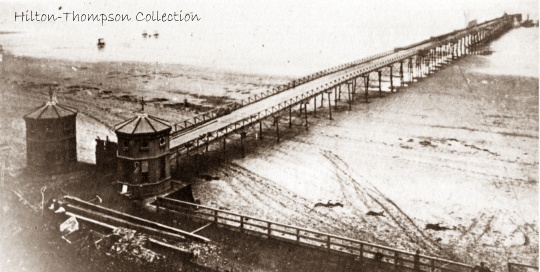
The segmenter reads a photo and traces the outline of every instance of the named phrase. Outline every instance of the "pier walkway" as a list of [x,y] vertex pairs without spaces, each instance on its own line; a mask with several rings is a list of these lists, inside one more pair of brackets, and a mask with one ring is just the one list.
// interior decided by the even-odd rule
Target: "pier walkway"
[[[269,118],[278,118],[280,113],[289,110],[289,127],[291,123],[291,108],[300,105],[300,110],[305,109],[305,125],[307,129],[307,107],[311,102],[316,112],[317,96],[321,96],[321,105],[327,95],[329,114],[331,119],[331,100],[336,104],[344,95],[344,99],[350,106],[358,90],[362,90],[367,104],[369,91],[378,91],[382,96],[382,83],[389,84],[388,90],[392,92],[407,82],[426,76],[435,71],[438,67],[469,53],[473,47],[489,42],[512,27],[514,15],[505,15],[478,25],[431,38],[408,46],[399,48],[367,58],[345,64],[292,81],[288,84],[235,103],[230,104],[173,125],[170,142],[171,158],[178,157],[182,154],[206,146],[221,138],[225,146],[227,135],[240,132],[241,137],[245,137],[244,129]],[[279,127],[276,125],[276,132],[279,140]],[[374,78],[375,83],[370,83],[370,78]],[[259,130],[262,134],[262,123]]]

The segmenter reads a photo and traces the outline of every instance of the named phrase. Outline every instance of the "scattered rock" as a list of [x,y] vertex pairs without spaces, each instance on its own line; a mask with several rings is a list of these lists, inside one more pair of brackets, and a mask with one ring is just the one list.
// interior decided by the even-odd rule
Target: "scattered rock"
[[440,225],[441,223],[434,224],[428,223],[427,225],[426,223],[425,229],[428,230],[428,229],[430,230],[441,231],[450,230],[453,228],[445,227]]
[[430,141],[426,140],[422,141],[418,143],[423,146],[427,146],[436,147],[436,145],[433,145]]
[[317,202],[314,206],[312,210],[318,207],[320,207],[333,208],[337,206],[341,207],[345,207],[344,206],[342,203],[338,202],[332,203],[331,201],[327,201],[327,203],[325,203]]
[[384,211],[379,212],[369,211],[370,212],[366,213],[366,215],[373,216],[384,216]]

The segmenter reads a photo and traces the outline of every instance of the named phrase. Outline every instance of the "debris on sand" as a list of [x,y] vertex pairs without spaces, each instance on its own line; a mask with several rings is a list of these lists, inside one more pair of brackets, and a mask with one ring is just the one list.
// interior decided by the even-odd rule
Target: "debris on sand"
[[435,147],[437,146],[433,144],[429,141],[427,140],[425,140],[418,143],[423,146],[428,146]]
[[384,211],[379,212],[369,211],[370,212],[366,213],[366,215],[373,216],[384,216]]
[[428,230],[428,229],[431,230],[439,231],[452,230],[452,228],[441,226],[441,223],[434,224],[428,223],[427,225],[426,223],[425,229]]
[[314,206],[312,210],[318,207],[320,207],[333,208],[338,206],[340,207],[344,207],[344,205],[342,203],[338,202],[332,203],[330,200],[326,202],[328,203],[317,202]]
[[474,145],[464,144],[464,146],[474,149],[481,151],[483,151],[495,156],[499,156],[499,154],[495,152],[493,152],[489,150],[484,148],[484,149],[478,147]]

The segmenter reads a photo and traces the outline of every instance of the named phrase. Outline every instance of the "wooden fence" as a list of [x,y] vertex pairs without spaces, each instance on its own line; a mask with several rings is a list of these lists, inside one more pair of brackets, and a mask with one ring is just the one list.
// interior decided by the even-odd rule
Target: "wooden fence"
[[210,207],[158,196],[154,204],[158,210],[165,209],[190,218],[213,222],[217,225],[223,226],[249,234],[276,239],[344,254],[355,256],[362,262],[366,259],[376,260],[387,263],[397,269],[409,269],[413,270],[416,266],[417,271],[444,272],[459,271],[471,271],[472,266],[439,258],[422,255],[417,255],[413,253],[362,241],[316,231],[235,213]]
[[538,272],[539,270],[540,269],[536,266],[532,266],[530,265],[520,264],[516,263],[508,262],[508,272]]

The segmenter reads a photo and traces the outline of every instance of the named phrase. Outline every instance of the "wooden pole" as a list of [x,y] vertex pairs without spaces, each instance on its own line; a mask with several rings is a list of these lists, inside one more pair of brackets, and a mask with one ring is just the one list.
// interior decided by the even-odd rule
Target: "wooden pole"
[[279,117],[275,117],[274,120],[274,124],[276,128],[276,132],[277,140],[278,144],[280,141],[279,124]]
[[392,93],[394,89],[393,84],[393,67],[391,64],[390,69],[390,90]]
[[331,91],[328,91],[328,105],[329,115],[329,119],[332,120],[332,116],[331,103],[330,99]]
[[223,142],[222,147],[223,153],[226,153],[226,136],[223,137]]
[[403,65],[403,61],[400,61],[400,86],[403,87],[404,85],[404,76]]
[[308,102],[306,102],[304,103],[305,117],[305,123],[306,121],[305,125],[307,131],[308,129],[308,123],[307,108]]
[[245,158],[245,151],[243,141],[246,135],[246,132],[241,132],[240,134],[241,150],[242,158]]
[[369,72],[366,76],[365,74],[364,80],[365,90],[365,102],[368,103],[369,103],[368,99],[369,93],[368,94],[369,82]]
[[262,140],[263,138],[263,132],[262,134],[263,130],[262,125],[262,121],[259,121],[259,140]]
[[351,90],[349,82],[347,82],[347,86],[348,98],[349,110],[352,110],[352,101]]
[[292,107],[289,107],[289,128],[293,127],[292,126]]
[[313,99],[314,100],[313,104],[314,102],[314,111],[313,116],[316,117],[317,106],[316,95],[315,95]]
[[378,83],[379,93],[379,97],[382,98],[382,92],[381,83],[382,77],[382,73],[379,69],[378,74]]

